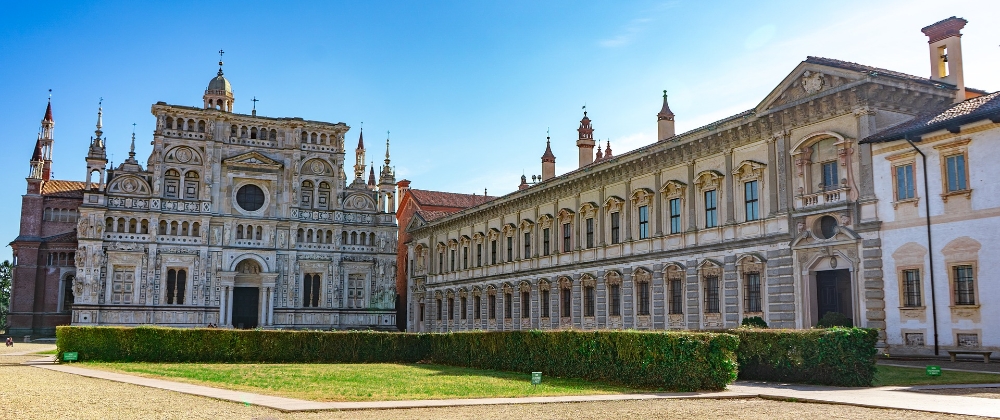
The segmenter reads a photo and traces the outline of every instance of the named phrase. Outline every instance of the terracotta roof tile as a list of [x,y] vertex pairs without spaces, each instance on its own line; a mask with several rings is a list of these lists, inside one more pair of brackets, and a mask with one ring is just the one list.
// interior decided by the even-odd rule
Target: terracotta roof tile
[[462,209],[475,206],[495,199],[496,197],[490,196],[433,191],[414,189],[410,189],[409,192],[417,203],[424,206],[430,206],[453,207],[458,209]]
[[984,119],[1000,119],[1000,91],[966,100],[939,110],[923,114],[901,123],[887,128],[862,140],[861,143],[873,143],[903,139],[906,136],[915,137],[927,133]]
[[429,222],[459,211],[457,209],[453,211],[445,211],[423,210],[419,210],[415,213],[426,222]]
[[76,181],[54,180],[49,180],[43,184],[42,191],[41,190],[42,195],[50,196],[76,198],[82,198],[85,184],[84,182]]

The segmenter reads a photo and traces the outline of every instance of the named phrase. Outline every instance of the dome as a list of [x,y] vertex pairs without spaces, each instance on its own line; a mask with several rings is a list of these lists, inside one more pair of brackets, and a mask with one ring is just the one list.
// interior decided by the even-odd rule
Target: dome
[[209,84],[207,90],[212,91],[219,91],[232,92],[231,86],[229,82],[223,75],[219,74],[219,75],[212,79]]

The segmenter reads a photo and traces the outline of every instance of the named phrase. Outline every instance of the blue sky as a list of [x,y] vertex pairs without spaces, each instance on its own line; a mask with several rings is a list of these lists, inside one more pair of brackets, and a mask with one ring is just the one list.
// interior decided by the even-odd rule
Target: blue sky
[[[380,162],[385,132],[391,129],[392,157],[399,178],[411,179],[414,188],[497,195],[514,191],[521,174],[539,174],[546,132],[550,128],[559,174],[576,168],[575,132],[585,103],[599,139],[611,141],[616,155],[654,141],[662,89],[668,89],[679,133],[753,107],[808,55],[836,58],[924,76],[929,74],[927,43],[919,28],[953,15],[968,18],[963,43],[966,84],[991,91],[1000,89],[1000,5],[990,1],[816,1],[644,1],[622,2],[537,1],[377,2],[86,2],[6,3],[0,18],[0,126],[7,127],[0,163],[12,177],[1,185],[0,236],[9,242],[17,235],[23,181],[49,89],[53,89],[55,127],[54,172],[56,179],[83,180],[85,150],[93,133],[98,99],[104,97],[104,130],[116,165],[126,157],[133,123],[137,123],[137,153],[142,163],[148,155],[154,122],[149,106],[158,101],[200,107],[203,91],[217,70],[218,49],[225,49],[225,72],[236,93],[236,112],[249,113],[254,95],[261,115],[348,123],[352,147],[362,120],[368,132],[368,159]],[[10,258],[10,247],[3,248],[0,258]]]

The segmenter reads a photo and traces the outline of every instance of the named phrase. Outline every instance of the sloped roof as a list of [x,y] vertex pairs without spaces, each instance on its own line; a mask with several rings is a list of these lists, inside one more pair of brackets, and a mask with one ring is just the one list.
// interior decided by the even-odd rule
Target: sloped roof
[[426,222],[428,222],[446,216],[455,212],[460,211],[457,209],[453,211],[420,210],[416,211],[417,215]]
[[415,189],[410,189],[409,192],[418,204],[426,206],[452,207],[462,209],[475,206],[495,199],[497,197],[472,194],[465,194]]
[[875,143],[902,139],[908,136],[913,137],[939,130],[985,119],[1000,120],[1000,91],[966,100],[937,111],[922,114],[894,126],[889,127],[860,141],[862,143]]
[[85,183],[78,181],[50,180],[43,183],[41,194],[47,196],[57,197],[78,198],[82,199]]
[[[928,85],[942,85],[951,87],[955,86],[950,84],[931,80],[926,77],[922,77],[896,71],[840,60],[828,58],[811,56],[807,56],[805,62],[839,68],[849,70],[869,73],[874,76],[886,76],[899,79],[906,80]],[[972,88],[967,86],[966,90],[982,95],[989,92],[980,89]]]

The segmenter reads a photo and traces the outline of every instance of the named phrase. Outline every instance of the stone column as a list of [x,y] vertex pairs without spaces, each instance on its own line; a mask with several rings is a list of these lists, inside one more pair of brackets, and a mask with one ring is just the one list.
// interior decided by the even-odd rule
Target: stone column
[[231,328],[232,326],[232,316],[231,316],[233,301],[233,291],[234,291],[232,286],[228,287],[227,300],[227,311],[226,316],[227,314],[226,322],[227,320],[227,326]]
[[767,173],[768,179],[767,188],[760,190],[768,195],[769,210],[769,214],[774,214],[784,211],[784,209],[779,209],[779,201],[780,199],[778,179],[778,167],[783,167],[781,160],[785,158],[783,151],[780,157],[776,152],[775,143],[777,139],[773,136],[766,139],[768,151],[768,156],[774,164],[767,165]]
[[[873,179],[873,174],[871,148],[871,144],[858,144],[859,152],[859,171],[860,197],[862,200],[875,198]],[[858,121],[858,140],[863,139],[874,133],[876,129],[875,111],[867,107],[855,109],[854,113]]]
[[733,149],[729,148],[725,150],[725,176],[724,180],[725,184],[724,190],[726,195],[725,199],[726,207],[726,224],[734,224],[735,222],[734,210],[733,175]]
[[686,262],[686,289],[687,308],[686,312],[687,324],[688,329],[696,330],[701,328],[700,319],[700,286],[697,266],[698,260],[690,260]]
[[655,232],[655,236],[659,237],[663,235],[664,229],[662,228],[663,220],[661,188],[662,188],[661,179],[661,172],[657,171],[654,175],[654,180],[655,188],[653,202],[650,207],[650,211],[654,213]]
[[696,192],[694,186],[694,179],[695,175],[694,171],[695,167],[695,161],[693,160],[687,163],[688,168],[687,191],[688,218],[688,230],[693,231],[697,229],[697,219]]
[[227,321],[228,309],[228,292],[229,294],[228,286],[222,286],[222,298],[220,301],[219,322],[219,326],[228,325]]

